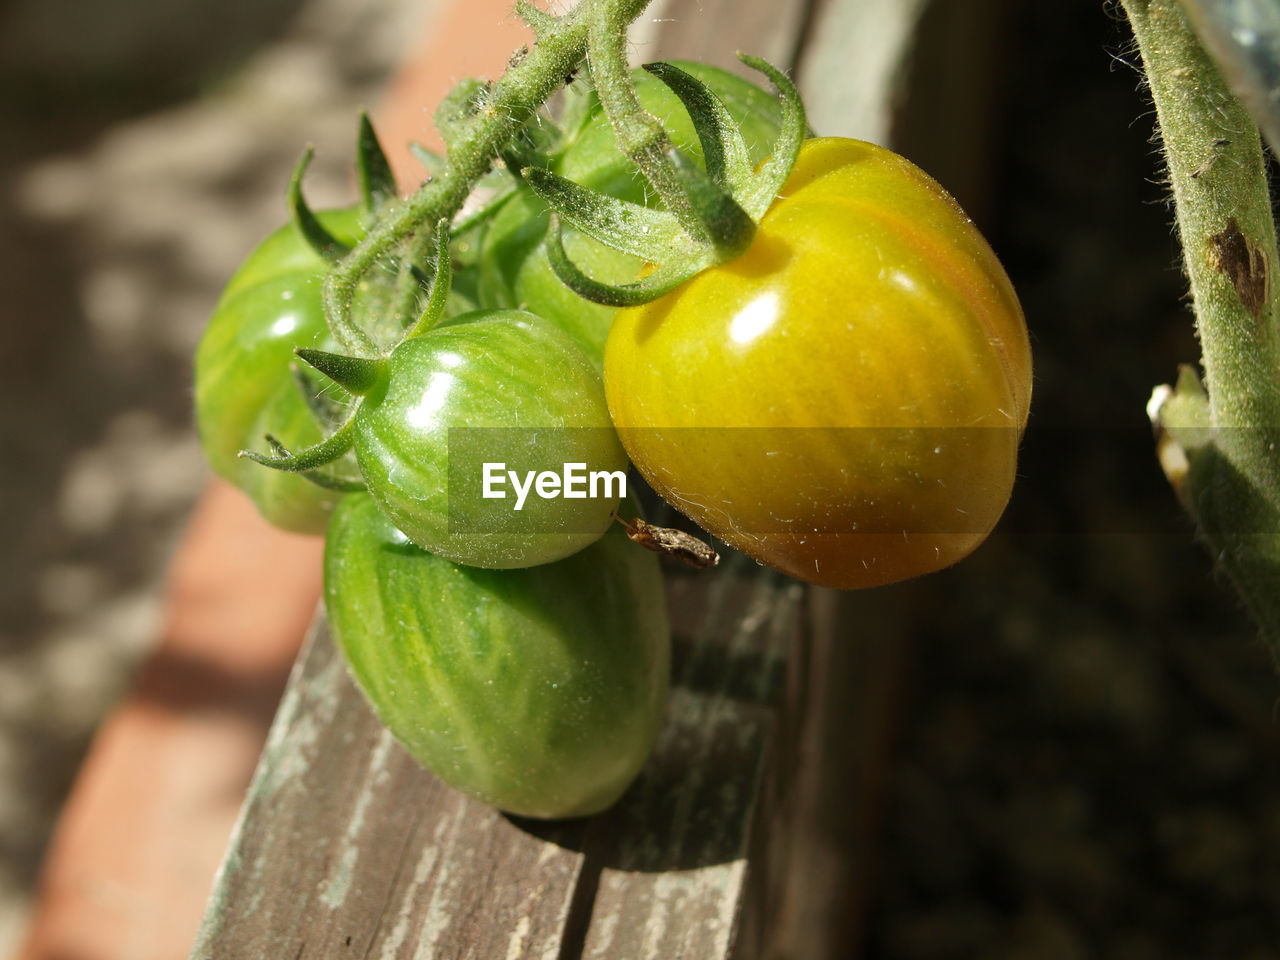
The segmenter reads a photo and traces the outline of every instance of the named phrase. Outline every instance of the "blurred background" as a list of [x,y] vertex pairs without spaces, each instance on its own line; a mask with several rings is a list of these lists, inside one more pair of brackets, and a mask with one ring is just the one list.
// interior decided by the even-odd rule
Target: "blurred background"
[[375,105],[404,49],[425,27],[435,8],[422,0],[121,0],[103,5],[79,0],[10,0],[0,4],[0,349],[0,618],[0,957],[11,954],[54,821],[96,724],[124,691],[159,634],[165,570],[195,499],[209,477],[191,422],[191,355],[222,284],[251,247],[287,219],[284,194],[290,172],[305,143],[318,147],[306,187],[317,208],[351,201],[357,110]]
[[[857,935],[866,956],[893,958],[1280,958],[1280,685],[1268,653],[1200,547],[1159,473],[1143,408],[1152,387],[1198,356],[1146,100],[1123,22],[1110,3],[1057,0],[1029,5],[991,0],[980,35],[955,29],[950,43],[980,43],[981,76],[937,76],[938,62],[917,62],[907,91],[977,89],[980,108],[896,104],[895,145],[958,194],[998,251],[1023,299],[1032,334],[1037,378],[1018,489],[1000,532],[968,562],[928,580],[844,598],[851,635],[863,624],[888,624],[905,663],[887,737],[883,809],[858,881]],[[220,286],[250,246],[284,220],[284,183],[305,142],[318,146],[307,189],[315,207],[349,201],[356,109],[374,104],[407,43],[431,21],[432,0],[116,0],[8,0],[0,6],[0,493],[0,957],[15,945],[52,826],[97,722],[122,694],[157,635],[165,567],[207,474],[190,422],[190,356]],[[949,29],[943,13],[927,29]]]

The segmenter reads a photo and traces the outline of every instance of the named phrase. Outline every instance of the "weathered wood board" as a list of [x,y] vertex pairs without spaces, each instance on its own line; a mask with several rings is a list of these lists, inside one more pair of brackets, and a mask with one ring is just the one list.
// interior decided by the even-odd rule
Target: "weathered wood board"
[[635,785],[611,812],[586,820],[550,824],[509,817],[455,793],[417,765],[371,715],[320,620],[290,681],[192,957],[551,957],[727,957],[748,883],[748,849],[763,816],[760,787],[776,733],[770,703],[782,693],[787,649],[799,641],[805,589],[740,560],[703,585],[684,577],[671,579],[671,605],[678,624],[677,685],[654,756]]

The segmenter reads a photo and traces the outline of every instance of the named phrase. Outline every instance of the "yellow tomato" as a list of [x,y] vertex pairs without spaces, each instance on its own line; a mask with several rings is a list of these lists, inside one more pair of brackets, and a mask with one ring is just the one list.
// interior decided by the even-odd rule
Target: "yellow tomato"
[[841,588],[874,587],[938,570],[966,556],[990,533],[1009,499],[1031,392],[1031,359],[1026,323],[1012,286],[990,247],[955,201],[938,184],[904,158],[868,142],[831,138],[805,141],[794,169],[742,257],[702,273],[667,296],[617,313],[605,349],[605,383],[610,413],[632,461],[658,493],[713,534],[761,562],[812,583]]

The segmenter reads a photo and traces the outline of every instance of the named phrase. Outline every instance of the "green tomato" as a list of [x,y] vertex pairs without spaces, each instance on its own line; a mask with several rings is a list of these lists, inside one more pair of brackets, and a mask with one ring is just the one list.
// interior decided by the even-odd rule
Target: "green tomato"
[[595,814],[615,801],[644,765],[661,722],[669,679],[670,639],[662,579],[656,559],[615,528],[587,549],[559,562],[520,570],[497,571],[457,565],[417,548],[385,518],[368,496],[356,494],[347,497],[334,514],[325,551],[325,600],[330,625],[357,682],[382,721],[418,761],[456,789],[512,813],[545,819]]
[[[589,545],[603,534],[619,501],[627,460],[610,421],[599,374],[571,339],[540,317],[518,311],[488,311],[462,315],[394,348],[384,378],[362,401],[355,418],[355,452],[364,482],[386,516],[416,544],[455,562],[493,568],[521,567],[558,560]],[[544,482],[544,473],[560,476],[559,483]]]
[[[264,434],[270,433],[291,449],[300,449],[322,440],[321,433],[294,378],[291,367],[296,347],[333,349],[321,302],[322,281],[329,265],[304,240],[293,225],[286,225],[267,238],[253,251],[226,286],[198,346],[195,359],[195,402],[197,427],[205,453],[216,473],[248,494],[262,515],[273,525],[296,532],[322,534],[338,495],[299,476],[268,469],[238,456],[241,449],[262,449]],[[338,239],[353,245],[364,232],[359,208],[319,213],[320,222]]]
[[[600,369],[613,308],[587,302],[562,284],[551,269],[543,244],[550,223],[547,207],[529,188],[521,186],[494,218],[485,237],[479,268],[481,305],[488,307],[519,307],[548,318],[575,339]],[[593,92],[584,119],[568,144],[553,160],[552,171],[586,186],[636,203],[652,202],[651,188],[618,148],[610,126]],[[746,80],[718,68],[688,61],[674,64],[699,79],[718,95],[740,127],[753,163],[764,160],[772,148],[780,129],[777,98]],[[642,69],[632,75],[642,105],[662,122],[676,147],[702,163],[702,147],[685,108],[664,83]],[[563,238],[568,255],[600,280],[618,283],[633,281],[643,262],[566,227]]]

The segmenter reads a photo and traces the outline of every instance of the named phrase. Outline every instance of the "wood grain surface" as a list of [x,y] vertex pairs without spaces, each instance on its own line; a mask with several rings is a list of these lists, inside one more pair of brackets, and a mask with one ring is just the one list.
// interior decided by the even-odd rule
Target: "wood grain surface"
[[747,854],[764,813],[759,797],[775,733],[772,707],[784,686],[786,653],[799,639],[804,589],[738,558],[716,577],[697,584],[672,577],[670,590],[682,684],[675,689],[654,755],[634,786],[609,813],[587,820],[547,823],[505,816],[448,788],[421,767],[386,733],[352,683],[321,619],[291,678],[192,956],[373,957],[727,957],[751,878]]

